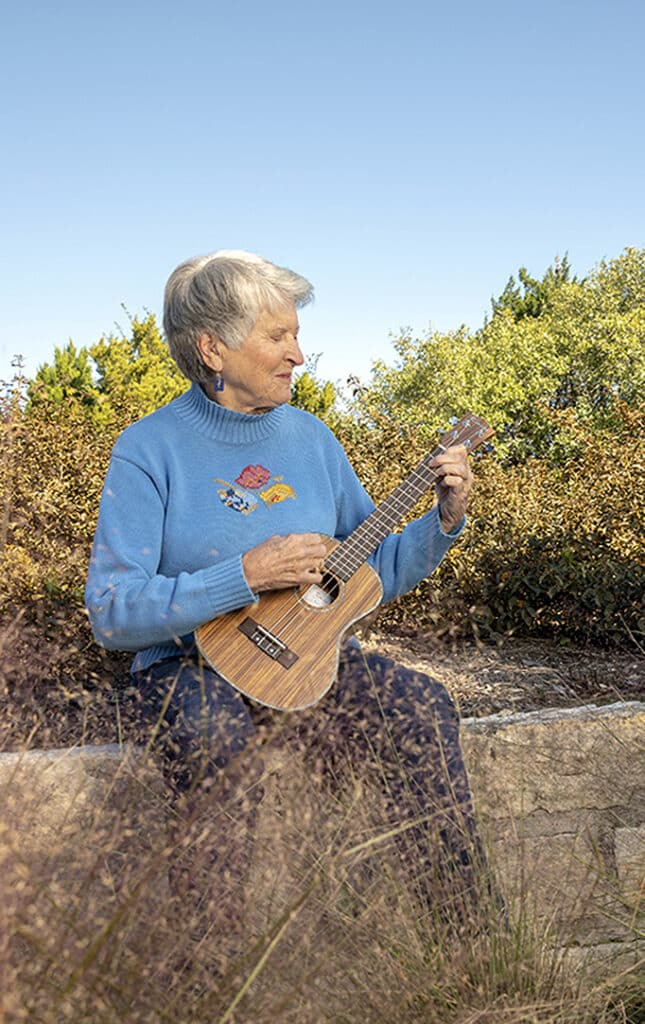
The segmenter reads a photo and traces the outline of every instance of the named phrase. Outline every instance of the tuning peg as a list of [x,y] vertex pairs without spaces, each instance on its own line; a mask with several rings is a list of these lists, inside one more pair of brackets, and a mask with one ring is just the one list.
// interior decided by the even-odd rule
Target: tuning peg
[[484,442],[486,443],[480,444],[476,451],[472,452],[472,456],[475,461],[481,461],[486,455],[491,453],[495,451],[495,447],[493,443],[489,442]]
[[437,432],[439,435],[443,435],[449,432],[449,428],[450,429],[457,425],[459,421],[458,417],[452,416],[448,421],[450,427],[444,428],[440,428],[442,427],[437,428]]

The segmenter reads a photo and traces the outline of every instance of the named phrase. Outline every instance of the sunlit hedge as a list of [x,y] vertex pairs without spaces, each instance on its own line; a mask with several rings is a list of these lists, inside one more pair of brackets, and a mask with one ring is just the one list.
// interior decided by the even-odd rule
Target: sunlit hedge
[[[576,436],[580,455],[562,467],[534,457],[519,465],[503,465],[492,452],[477,462],[475,491],[467,531],[430,580],[423,583],[413,593],[382,610],[379,624],[402,624],[451,636],[475,635],[496,640],[512,635],[564,638],[610,645],[621,643],[642,644],[645,626],[642,597],[644,587],[642,525],[645,520],[645,484],[642,451],[645,429],[645,414],[616,402],[613,419],[621,425],[619,432],[586,431],[570,414],[553,412],[551,416],[568,419],[567,429]],[[424,449],[415,436],[401,437],[393,428],[386,437],[374,435],[369,445],[363,432],[349,429],[343,438],[348,451],[377,499],[385,497],[395,483],[421,459]]]
[[[575,431],[581,455],[558,467],[536,457],[519,465],[503,466],[492,451],[477,463],[475,492],[468,531],[429,582],[383,611],[381,623],[402,623],[444,634],[497,638],[509,635],[564,637],[605,644],[643,641],[641,525],[645,519],[642,447],[645,416],[622,405],[613,414],[622,424],[620,432],[587,432],[569,416],[568,430]],[[110,431],[69,410],[39,407],[30,414],[2,422],[3,585],[0,609],[5,624],[19,617],[24,627],[35,626],[50,658],[62,658],[60,668],[67,676],[100,669],[104,657],[91,640],[82,607],[82,591],[104,474],[117,426]],[[377,501],[386,496],[425,453],[424,441],[385,423],[369,428],[346,421],[336,427],[358,472]]]
[[[545,275],[538,317],[500,302],[491,323],[469,338],[464,332],[417,341],[400,338],[398,366],[376,366],[370,384],[357,388],[353,408],[340,410],[332,385],[307,372],[294,390],[294,401],[326,418],[344,445],[357,472],[376,501],[385,497],[433,446],[438,424],[450,413],[470,408],[488,418],[497,429],[496,448],[478,463],[469,529],[431,579],[381,612],[380,625],[404,625],[443,636],[478,636],[487,640],[539,636],[644,648],[642,523],[645,519],[643,465],[643,332],[645,328],[645,250],[626,250],[622,257],[602,267],[584,283]],[[132,338],[104,339],[89,349],[66,348],[30,382],[16,382],[2,393],[0,413],[0,552],[3,584],[0,593],[0,662],[7,678],[32,676],[63,682],[67,693],[82,699],[83,682],[125,673],[130,656],[106,654],[92,640],[82,603],[82,592],[103,479],[113,441],[126,423],[180,393],[187,384],[178,375],[152,317],[132,321]]]

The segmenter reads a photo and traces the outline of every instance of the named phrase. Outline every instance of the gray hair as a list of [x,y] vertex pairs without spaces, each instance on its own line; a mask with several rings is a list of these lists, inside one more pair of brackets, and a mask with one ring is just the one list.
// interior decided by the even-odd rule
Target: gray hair
[[205,333],[219,337],[229,348],[240,349],[262,311],[275,309],[292,300],[297,308],[306,305],[313,297],[313,287],[310,282],[290,269],[278,266],[257,255],[239,250],[221,250],[211,255],[192,258],[179,265],[170,276],[165,287],[163,325],[171,355],[184,375],[191,381],[205,384],[212,379],[213,371],[204,365],[197,344],[199,337]]

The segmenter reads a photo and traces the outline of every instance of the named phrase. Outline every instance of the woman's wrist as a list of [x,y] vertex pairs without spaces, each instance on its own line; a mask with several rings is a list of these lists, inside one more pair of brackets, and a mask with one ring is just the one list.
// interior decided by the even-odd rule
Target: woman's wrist
[[442,532],[447,535],[455,534],[460,531],[463,526],[465,519],[465,512],[463,512],[457,517],[448,513],[446,510],[445,514],[440,507],[439,512],[439,521]]

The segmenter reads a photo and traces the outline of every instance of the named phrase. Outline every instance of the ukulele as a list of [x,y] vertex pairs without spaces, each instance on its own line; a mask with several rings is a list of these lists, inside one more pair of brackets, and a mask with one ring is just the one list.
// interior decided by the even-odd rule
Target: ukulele
[[244,695],[266,706],[281,710],[301,710],[318,702],[332,685],[337,673],[342,636],[351,625],[371,612],[380,604],[383,592],[380,577],[366,560],[435,481],[437,475],[429,464],[448,447],[461,444],[470,452],[491,438],[493,431],[482,418],[467,414],[442,437],[442,441],[392,493],[342,542],[327,537],[321,583],[261,593],[257,602],[218,617],[199,627],[195,633],[197,645],[206,662],[221,676]]

